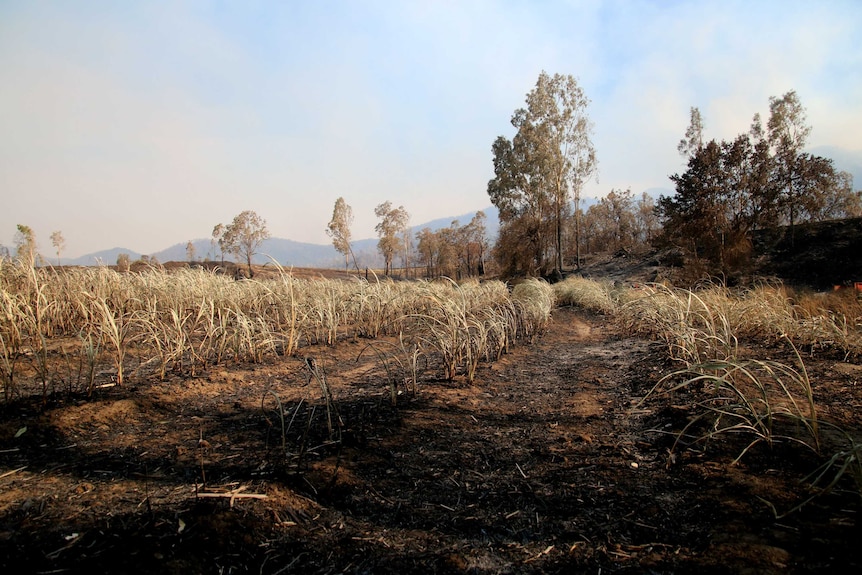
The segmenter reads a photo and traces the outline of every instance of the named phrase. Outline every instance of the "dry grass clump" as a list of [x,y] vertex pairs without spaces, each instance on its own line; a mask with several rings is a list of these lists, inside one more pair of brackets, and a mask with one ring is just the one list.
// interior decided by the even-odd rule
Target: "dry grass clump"
[[[738,461],[756,444],[790,443],[802,446],[815,454],[828,453],[824,463],[808,479],[819,494],[831,489],[844,477],[850,476],[862,496],[862,450],[857,440],[839,427],[819,419],[810,381],[798,348],[808,348],[813,352],[824,349],[837,349],[847,356],[861,354],[862,314],[855,301],[837,300],[829,296],[798,296],[779,285],[763,284],[747,290],[731,290],[713,284],[697,290],[682,290],[659,285],[648,285],[621,296],[617,316],[622,326],[630,332],[665,340],[669,356],[682,362],[686,367],[663,378],[647,397],[673,395],[678,403],[681,395],[690,401],[695,415],[678,434],[674,449],[683,444],[696,447],[730,436],[743,436],[746,442],[737,455]],[[796,355],[795,365],[741,357],[737,342],[744,339],[767,343],[783,342]],[[828,440],[824,440],[823,428],[829,428]]]
[[843,353],[845,358],[862,355],[862,302],[851,293],[831,294],[796,293],[780,285],[764,285],[742,292],[734,298],[735,318],[735,329],[739,337],[787,338],[799,347],[813,351],[834,349]]
[[[109,361],[117,384],[122,384],[129,374],[196,374],[224,361],[260,362],[269,357],[294,354],[301,345],[337,345],[339,338],[397,336],[406,350],[442,358],[448,379],[462,373],[471,381],[480,362],[497,360],[517,338],[533,338],[547,326],[554,294],[545,282],[526,282],[511,294],[502,282],[419,282],[316,280],[300,280],[281,268],[274,279],[239,281],[204,269],[183,269],[170,272],[154,267],[138,273],[120,273],[105,267],[57,271],[4,262],[0,266],[0,361],[5,399],[17,393],[21,382],[39,382],[45,395],[60,388],[92,393],[98,371]],[[64,355],[62,373],[48,357],[58,348]]]
[[792,508],[784,511],[783,515],[795,512],[816,497],[828,492],[848,478],[862,498],[862,445],[855,436],[836,425],[819,417],[810,379],[800,354],[793,348],[796,358],[796,366],[779,362],[737,358],[694,365],[665,376],[646,396],[641,403],[660,396],[675,396],[674,401],[679,403],[681,394],[691,402],[694,414],[683,428],[676,432],[676,439],[670,453],[669,464],[676,460],[676,452],[681,447],[706,449],[710,442],[739,437],[745,441],[733,463],[739,462],[755,445],[764,444],[770,447],[780,443],[799,446],[819,456],[826,454],[821,465],[805,478],[813,490],[812,495]]
[[361,280],[352,285],[352,292],[350,296],[350,311],[349,322],[356,326],[356,332],[358,336],[376,338],[382,335],[397,333],[403,319],[406,303],[405,294],[410,284],[395,282],[387,278],[382,280],[369,281]]
[[794,296],[795,302],[794,309],[798,318],[798,324],[794,332],[794,340],[802,341],[812,352],[822,349],[834,349],[844,353],[845,359],[862,356],[862,299],[848,289],[847,291],[824,294],[802,293]]
[[697,290],[678,289],[658,284],[648,284],[620,296],[617,316],[622,326],[630,333],[661,339],[667,342],[670,356],[686,363],[695,364],[710,360],[735,358],[738,339],[757,339],[762,342],[777,342],[785,338],[803,349],[836,349],[844,353],[845,358],[862,354],[862,303],[819,296],[808,296],[795,303],[793,294],[781,285],[763,284],[747,290],[733,290],[717,285],[709,285]]
[[738,342],[733,331],[726,294],[722,288],[715,287],[699,292],[668,287],[661,284],[649,284],[632,291],[622,299],[617,318],[624,330],[630,333],[665,340],[669,356],[690,365],[716,359],[727,359],[735,356]]
[[557,305],[569,305],[604,314],[613,314],[616,310],[617,305],[614,284],[609,281],[597,281],[580,277],[570,277],[552,286]]
[[776,339],[788,336],[792,333],[797,321],[795,311],[786,289],[780,284],[760,284],[752,288],[735,292],[727,292],[728,304],[731,314],[733,328],[739,337]]
[[[736,457],[737,462],[756,444],[763,442],[770,446],[779,441],[796,442],[819,454],[821,443],[819,424],[811,383],[801,359],[797,353],[798,367],[772,361],[731,359],[694,365],[666,376],[647,394],[647,398],[654,395],[672,394],[685,390],[696,398],[694,404],[697,415],[678,434],[674,449],[682,440],[700,445],[724,435],[741,433],[751,439]],[[689,433],[700,427],[706,430],[695,434]]]
[[554,290],[548,283],[540,279],[530,278],[516,285],[512,292],[512,299],[518,314],[518,321],[521,335],[531,341],[545,330],[550,319],[555,302]]
[[529,328],[518,329],[524,324],[524,318],[518,315],[517,299],[509,297],[507,287],[500,281],[487,282],[469,281],[459,285],[450,279],[436,282],[420,282],[416,291],[421,299],[411,317],[415,321],[414,334],[421,349],[431,351],[442,359],[445,377],[450,380],[462,371],[468,381],[473,381],[477,367],[482,360],[491,361],[498,359],[518,336],[520,331],[525,333]]

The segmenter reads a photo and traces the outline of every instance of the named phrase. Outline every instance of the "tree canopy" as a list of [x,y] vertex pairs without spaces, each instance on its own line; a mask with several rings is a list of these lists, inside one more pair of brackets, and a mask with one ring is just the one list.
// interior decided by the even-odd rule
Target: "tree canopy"
[[486,235],[486,215],[479,210],[467,225],[461,226],[458,220],[453,221],[450,226],[434,231],[426,227],[416,233],[419,262],[426,267],[426,277],[448,277],[458,279],[469,276],[482,276],[485,272],[485,260],[488,249]]
[[59,266],[61,262],[61,253],[65,246],[65,240],[63,236],[61,231],[54,231],[51,235],[51,240],[56,252],[57,257],[58,265]]
[[222,228],[216,227],[213,233],[214,237],[218,235],[217,232],[222,232],[219,240],[222,250],[233,254],[237,257],[245,260],[249,277],[253,277],[252,259],[264,241],[270,237],[266,225],[266,221],[253,211],[247,210],[237,215],[231,223]]
[[389,275],[392,271],[392,265],[395,255],[401,251],[405,264],[405,268],[409,267],[409,255],[411,244],[409,236],[409,223],[410,217],[403,205],[393,209],[391,202],[387,201],[375,207],[375,214],[380,220],[375,227],[379,237],[378,248],[384,259],[385,265],[384,274]]
[[26,225],[18,224],[14,240],[16,248],[16,254],[22,263],[30,267],[34,266],[38,256],[37,247],[34,230]]
[[[553,269],[561,272],[563,227],[569,207],[569,197],[573,197],[577,206],[583,185],[596,171],[596,154],[591,140],[592,124],[587,115],[588,99],[573,76],[556,74],[552,76],[542,71],[535,87],[527,94],[526,107],[515,111],[510,121],[518,131],[511,141],[503,136],[498,137],[492,147],[495,178],[488,182],[488,194],[500,213],[501,233],[497,251],[509,272],[543,276]],[[579,251],[579,234],[576,232],[576,247]]]
[[346,202],[343,197],[339,197],[336,201],[333,211],[332,218],[328,224],[326,232],[328,236],[332,238],[334,248],[345,257],[345,268],[349,267],[349,257],[353,257],[354,266],[358,268],[351,246],[351,228],[353,221],[353,215],[352,208]]
[[689,256],[710,263],[714,271],[729,275],[739,272],[748,262],[753,231],[788,224],[792,228],[795,223],[862,214],[861,193],[852,191],[852,176],[836,171],[830,159],[803,152],[811,128],[806,123],[804,110],[795,92],[789,92],[781,98],[770,98],[770,114],[765,131],[757,114],[754,118],[750,130],[731,141],[702,141],[702,117],[692,108],[692,123],[679,147],[680,152],[688,153],[687,171],[669,177],[675,183],[676,195],[659,199],[657,210],[663,221],[662,241],[678,246]]

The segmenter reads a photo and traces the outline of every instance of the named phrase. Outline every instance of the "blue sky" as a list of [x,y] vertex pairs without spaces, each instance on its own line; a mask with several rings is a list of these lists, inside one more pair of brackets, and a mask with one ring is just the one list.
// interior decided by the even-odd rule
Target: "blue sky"
[[0,1],[0,243],[10,247],[18,222],[32,226],[44,254],[52,253],[49,237],[54,229],[64,232],[69,257],[118,246],[148,254],[189,239],[208,238],[214,225],[250,208],[265,218],[274,237],[328,244],[324,231],[336,199],[342,195],[355,211],[354,238],[373,237],[374,206],[387,200],[407,208],[414,224],[487,207],[486,184],[492,172],[491,144],[498,135],[514,135],[509,120],[543,71],[575,75],[588,95],[600,170],[598,181],[588,184],[585,195],[602,196],[612,189],[670,187],[667,176],[684,168],[675,147],[687,127],[689,106],[701,107],[708,137],[727,138],[746,130],[754,113],[768,114],[768,98],[795,89],[808,111],[812,146],[828,145],[862,153],[862,2],[535,1],[81,2]]

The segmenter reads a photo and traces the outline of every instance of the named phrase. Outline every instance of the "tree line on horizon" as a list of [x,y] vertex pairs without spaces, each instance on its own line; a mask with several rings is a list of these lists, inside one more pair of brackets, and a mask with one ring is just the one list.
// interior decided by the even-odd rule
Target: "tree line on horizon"
[[[436,230],[426,226],[413,235],[410,226],[410,216],[404,206],[394,207],[387,201],[375,207],[375,214],[379,220],[375,228],[379,238],[377,246],[384,261],[384,275],[391,275],[396,258],[400,258],[405,277],[409,277],[411,269],[418,266],[423,271],[426,278],[436,278],[444,276],[458,278],[484,275],[486,258],[489,248],[484,212],[478,211],[468,224],[462,225],[456,219],[447,227]],[[351,260],[355,269],[360,270],[351,247],[353,212],[342,196],[336,202],[326,232],[332,239],[334,248],[345,257],[345,269],[349,268]]]
[[[457,220],[437,231],[426,227],[413,234],[407,209],[387,201],[376,206],[378,245],[385,275],[392,275],[398,262],[405,275],[459,278],[481,276],[489,271],[502,276],[562,277],[564,269],[579,269],[585,254],[672,248],[687,265],[703,274],[730,277],[745,269],[751,260],[753,233],[787,227],[791,230],[800,223],[862,216],[862,191],[854,190],[852,174],[836,170],[831,159],[804,152],[811,131],[805,111],[795,91],[769,99],[769,116],[765,124],[756,113],[748,131],[729,141],[705,140],[703,116],[697,107],[690,108],[690,123],[677,148],[688,168],[682,173],[668,176],[675,186],[675,194],[654,199],[645,192],[637,199],[630,190],[614,189],[585,211],[579,206],[582,186],[597,173],[597,157],[592,141],[593,126],[587,114],[589,100],[574,77],[542,72],[526,99],[526,106],[515,111],[510,121],[517,134],[510,140],[500,135],[492,145],[494,176],[488,183],[487,194],[499,211],[500,231],[492,246],[487,234],[486,216],[481,210],[464,226]],[[252,259],[270,234],[263,218],[247,209],[227,224],[217,224],[212,232],[210,253],[214,259],[230,254],[245,264],[247,277],[253,277]],[[353,211],[343,197],[337,199],[326,232],[348,268],[361,269],[352,248]],[[33,229],[19,223],[15,237],[16,256],[30,266],[45,261],[38,253]],[[50,235],[59,265],[66,240],[59,230]],[[131,262],[127,253],[118,255],[117,269],[128,270]],[[190,240],[186,246],[187,261],[195,261],[195,245]],[[0,245],[0,258],[11,258],[10,250]],[[141,256],[144,263],[157,264],[155,258]]]

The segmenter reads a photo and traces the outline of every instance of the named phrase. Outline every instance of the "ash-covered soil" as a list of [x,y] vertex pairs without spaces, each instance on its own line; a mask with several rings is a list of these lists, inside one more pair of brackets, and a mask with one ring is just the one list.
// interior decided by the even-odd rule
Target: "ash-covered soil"
[[[261,365],[220,365],[199,377],[159,381],[143,367],[122,387],[104,387],[91,400],[61,395],[44,407],[38,395],[0,407],[0,568],[3,573],[683,573],[835,573],[861,570],[859,498],[848,481],[780,520],[772,510],[787,511],[811,494],[802,479],[821,462],[815,455],[787,445],[755,448],[736,465],[740,444],[716,441],[705,449],[670,451],[674,436],[691,415],[685,396],[639,402],[661,375],[672,369],[660,344],[623,336],[608,318],[558,308],[546,333],[535,344],[518,346],[496,363],[482,366],[474,383],[441,381],[436,366],[426,366],[416,390],[398,383],[397,407],[392,405],[389,384],[397,371],[366,348],[368,341],[344,341],[334,348],[307,348],[302,358],[281,358]],[[824,414],[859,432],[862,401],[862,366],[829,357],[813,357],[808,364]],[[307,357],[322,369],[334,400],[328,411],[320,382],[312,376]]]

